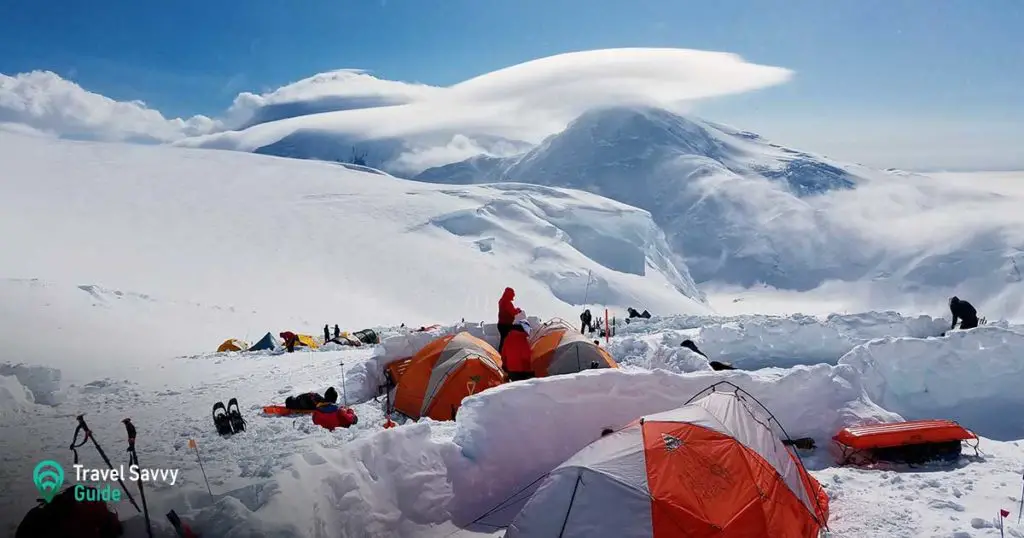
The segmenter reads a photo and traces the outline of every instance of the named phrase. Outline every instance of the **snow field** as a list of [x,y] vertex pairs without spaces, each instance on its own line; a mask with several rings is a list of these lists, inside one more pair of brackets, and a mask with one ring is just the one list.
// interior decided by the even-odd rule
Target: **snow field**
[[[649,213],[589,193],[528,185],[469,186],[454,188],[352,170],[331,164],[228,152],[60,141],[0,133],[0,157],[12,178],[31,178],[0,183],[0,228],[24,231],[0,236],[0,250],[20,253],[0,263],[0,342],[14,360],[57,368],[75,379],[135,370],[133,377],[149,375],[145,362],[214,348],[226,338],[258,339],[265,331],[317,333],[325,322],[356,330],[371,326],[424,325],[461,319],[492,319],[496,300],[507,285],[516,288],[523,309],[571,317],[576,308],[567,302],[583,301],[587,274],[594,274],[589,299],[610,304],[641,302],[663,313],[710,312],[681,262],[675,261]],[[109,361],[73,360],[85,349],[111,349]],[[595,236],[615,248],[596,248]]]

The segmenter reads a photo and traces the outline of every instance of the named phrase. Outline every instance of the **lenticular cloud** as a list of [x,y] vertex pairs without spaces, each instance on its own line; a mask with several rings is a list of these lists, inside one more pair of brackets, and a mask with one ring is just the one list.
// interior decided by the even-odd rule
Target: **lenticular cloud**
[[[397,106],[365,107],[299,116],[254,126],[241,131],[224,133],[182,141],[183,145],[226,148],[250,151],[277,141],[300,129],[312,129],[368,138],[407,137],[437,133],[486,134],[533,142],[562,129],[572,119],[588,109],[607,106],[637,104],[657,106],[679,111],[691,102],[712,97],[746,92],[783,83],[793,75],[789,69],[749,63],[736,54],[685,49],[623,48],[566,53],[534,60],[481,75],[446,88],[422,88],[402,93],[407,102]],[[361,82],[362,94],[376,86]],[[382,85],[390,95],[395,93],[395,87]]]

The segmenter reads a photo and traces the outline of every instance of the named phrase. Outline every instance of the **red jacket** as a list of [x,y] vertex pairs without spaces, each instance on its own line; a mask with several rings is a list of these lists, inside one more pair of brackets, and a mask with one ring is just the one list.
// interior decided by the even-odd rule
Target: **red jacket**
[[498,303],[498,325],[510,325],[514,323],[515,316],[522,311],[518,308],[512,302],[515,297],[515,292],[511,287],[507,287]]
[[332,431],[336,428],[347,428],[357,423],[359,419],[351,408],[330,405],[321,407],[314,411],[312,419],[313,423]]
[[532,371],[531,358],[531,351],[526,332],[516,325],[508,334],[504,341],[503,347],[501,351],[502,360],[506,370],[510,372],[528,372]]

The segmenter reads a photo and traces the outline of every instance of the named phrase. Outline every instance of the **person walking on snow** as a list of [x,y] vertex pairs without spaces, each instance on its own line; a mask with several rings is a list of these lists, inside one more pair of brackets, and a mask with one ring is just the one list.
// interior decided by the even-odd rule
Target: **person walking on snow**
[[331,340],[329,326],[325,324],[324,329],[324,342],[325,344]]
[[515,293],[514,289],[510,287],[506,287],[498,303],[498,314],[497,327],[500,336],[498,350],[500,354],[505,340],[514,323],[516,315],[523,311],[513,304]]
[[977,327],[979,323],[976,310],[969,302],[961,300],[956,296],[952,296],[949,301],[949,305],[952,316],[951,330],[956,328],[957,321],[961,319],[960,329],[964,330]]

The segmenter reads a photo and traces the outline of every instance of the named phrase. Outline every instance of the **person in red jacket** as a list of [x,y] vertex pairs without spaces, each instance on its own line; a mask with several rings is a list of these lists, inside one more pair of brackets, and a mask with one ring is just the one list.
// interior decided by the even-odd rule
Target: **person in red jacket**
[[521,324],[515,323],[511,328],[506,338],[501,353],[503,367],[507,373],[509,381],[515,381],[527,379],[534,377],[531,361],[531,351],[527,332]]
[[347,428],[358,423],[358,419],[355,413],[351,408],[338,406],[334,404],[321,404],[313,413],[312,419],[313,423],[332,431],[337,428]]
[[514,289],[510,287],[506,287],[502,296],[498,303],[498,317],[497,326],[500,336],[498,350],[501,353],[506,338],[513,325],[516,315],[520,313],[521,309],[517,308],[512,302],[515,297],[515,293]]
[[278,334],[284,340],[284,344],[288,352],[294,352],[294,348],[298,338],[296,334],[290,331],[285,331]]

